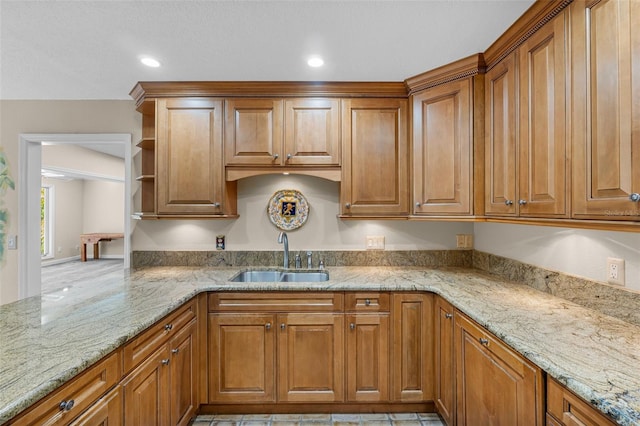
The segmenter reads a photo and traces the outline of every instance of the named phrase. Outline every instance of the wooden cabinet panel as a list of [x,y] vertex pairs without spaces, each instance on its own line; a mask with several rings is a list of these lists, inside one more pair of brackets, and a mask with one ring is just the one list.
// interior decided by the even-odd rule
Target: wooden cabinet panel
[[344,315],[340,313],[292,313],[278,315],[278,401],[283,402],[344,402]]
[[471,215],[473,207],[472,197],[473,191],[472,173],[473,117],[472,82],[470,78],[451,82],[423,91],[413,96],[413,190],[414,214],[447,215]]
[[517,165],[517,147],[518,139],[516,133],[516,114],[518,101],[516,88],[517,74],[516,52],[507,57],[486,73],[485,79],[485,215],[512,216],[516,214],[517,198],[517,181],[516,177]]
[[407,101],[403,99],[344,99],[342,103],[343,155],[341,193],[341,215],[408,215],[408,149],[407,126]]
[[438,412],[442,417],[447,425],[454,425],[456,408],[455,403],[455,367],[454,344],[454,310],[453,306],[441,297],[436,297],[435,307],[435,401]]
[[197,340],[196,319],[193,319],[189,324],[181,328],[179,332],[169,341],[169,348],[171,353],[170,360],[171,410],[171,425],[179,425],[184,426],[188,425],[191,419],[195,414],[199,404],[197,396],[197,378],[200,373],[198,362],[198,344]]
[[235,205],[226,200],[222,153],[222,108],[223,104],[221,100],[203,99],[158,99],[157,114],[157,210],[158,214],[196,214],[215,215],[235,213]]
[[281,163],[288,165],[308,165],[339,166],[341,158],[340,133],[340,102],[336,99],[287,99],[284,105],[285,110],[284,133],[284,155]]
[[123,424],[123,398],[120,386],[117,386],[94,404],[84,413],[70,424],[70,426],[119,426]]
[[[119,350],[104,359],[44,399],[12,422],[13,425],[29,425],[38,426],[45,425],[49,426],[69,424],[71,420],[84,410],[91,406],[97,399],[117,383],[121,376],[120,353]],[[67,403],[67,409],[60,409],[61,402]]]
[[366,292],[350,292],[345,294],[345,311],[370,312],[389,312],[390,308],[390,293]]
[[571,61],[573,83],[572,88],[573,184],[573,218],[617,220],[640,220],[640,203],[631,201],[629,195],[640,192],[640,109],[640,35],[636,26],[640,19],[640,3],[633,1],[604,0],[596,2],[580,0],[570,5],[572,54]]
[[169,369],[170,355],[167,346],[163,345],[153,353],[122,382],[124,397],[124,423],[128,426],[163,425],[169,425],[170,419],[170,408]]
[[342,293],[322,292],[279,292],[281,293],[274,292],[258,293],[254,292],[246,293],[226,293],[212,292],[208,296],[209,311],[222,312],[232,311],[239,312],[247,311],[266,312],[315,311],[327,312],[342,311],[344,304],[344,296]]
[[346,341],[347,401],[352,402],[386,402],[389,398],[388,390],[389,382],[389,314],[353,314],[345,316],[348,325]]
[[209,314],[209,363],[210,367],[209,390],[211,403],[262,402],[275,402],[276,394],[276,315],[267,313]]
[[565,13],[563,12],[541,28],[522,44],[518,51],[519,67],[520,114],[519,119],[519,189],[517,210],[521,216],[566,217],[569,213],[568,205],[569,195],[568,163],[570,157],[566,121],[566,91],[567,68],[565,50],[566,37],[565,28]]
[[552,419],[551,425],[555,421],[558,426],[611,426],[616,424],[589,404],[553,379],[549,378],[547,381],[547,417]]
[[433,294],[417,294],[401,293],[392,295],[393,304],[392,309],[391,396],[392,401],[411,402],[433,401]]
[[510,426],[535,425],[540,426],[544,424],[543,403],[542,399],[544,394],[542,373],[540,369],[521,357],[462,314],[456,312],[455,323],[457,393],[456,395],[457,407],[456,420],[458,424],[470,426],[476,425],[483,426],[488,424]]
[[278,165],[283,164],[283,130],[282,126],[283,120],[283,101],[279,99],[226,99],[225,104],[225,165]]

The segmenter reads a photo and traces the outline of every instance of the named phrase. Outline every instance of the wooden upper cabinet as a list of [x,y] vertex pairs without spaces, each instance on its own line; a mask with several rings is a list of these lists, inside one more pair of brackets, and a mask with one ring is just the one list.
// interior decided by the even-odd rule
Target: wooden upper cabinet
[[343,152],[341,194],[340,193],[342,215],[365,216],[395,216],[408,214],[408,194],[409,190],[407,120],[407,99],[346,99],[342,101],[342,131]]
[[211,215],[234,214],[236,208],[235,199],[228,200],[228,190],[224,180],[222,149],[222,108],[223,104],[221,100],[198,98],[185,98],[181,99],[159,99],[157,103],[157,141],[156,145],[157,159],[157,211],[159,215]]
[[512,216],[516,214],[517,198],[517,181],[516,177],[517,165],[517,144],[516,125],[517,97],[516,84],[517,80],[516,55],[515,52],[501,61],[486,73],[485,78],[485,215]]
[[469,215],[473,213],[472,150],[473,121],[472,78],[451,82],[425,90],[413,96],[413,214],[444,215]]
[[283,101],[279,99],[227,99],[225,107],[225,165],[282,165],[283,149],[282,143],[283,137],[282,129],[283,117]]
[[519,61],[519,177],[519,190],[516,208],[521,216],[546,217],[567,217],[569,213],[569,178],[568,173],[569,155],[566,120],[566,89],[567,69],[565,49],[567,33],[565,33],[565,11],[561,13],[541,28],[522,44],[518,51]]
[[291,99],[285,100],[284,139],[284,157],[280,159],[282,164],[289,165],[339,166],[341,158],[340,133],[340,101],[336,99],[306,99]]
[[640,220],[640,203],[631,201],[629,196],[640,193],[640,97],[640,33],[636,25],[640,20],[640,3],[636,1],[616,1],[612,0],[592,1],[579,0],[571,4],[572,82],[573,208],[573,218],[617,220]]

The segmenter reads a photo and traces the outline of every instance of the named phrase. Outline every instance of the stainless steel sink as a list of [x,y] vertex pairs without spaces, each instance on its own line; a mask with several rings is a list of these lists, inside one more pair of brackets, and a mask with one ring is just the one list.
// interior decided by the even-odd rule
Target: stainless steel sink
[[230,280],[232,282],[317,282],[326,281],[330,278],[328,272],[324,271],[302,271],[256,270],[250,270],[246,271],[243,271],[233,276]]

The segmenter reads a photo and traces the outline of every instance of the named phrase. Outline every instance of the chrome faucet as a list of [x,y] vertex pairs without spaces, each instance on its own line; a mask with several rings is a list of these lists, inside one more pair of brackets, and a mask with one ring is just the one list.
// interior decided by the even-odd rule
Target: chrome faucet
[[288,239],[287,235],[284,231],[279,234],[278,238],[278,242],[279,244],[283,244],[284,248],[284,254],[283,267],[286,269],[290,268],[289,267],[289,254]]

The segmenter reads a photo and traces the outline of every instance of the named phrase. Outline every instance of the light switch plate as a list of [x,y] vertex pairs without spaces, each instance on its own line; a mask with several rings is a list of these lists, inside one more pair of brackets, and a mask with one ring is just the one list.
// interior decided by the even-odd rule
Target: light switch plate
[[7,246],[8,250],[17,250],[17,235],[9,235],[7,238]]
[[384,250],[385,246],[385,237],[383,236],[367,236],[366,239],[366,249],[369,250]]

